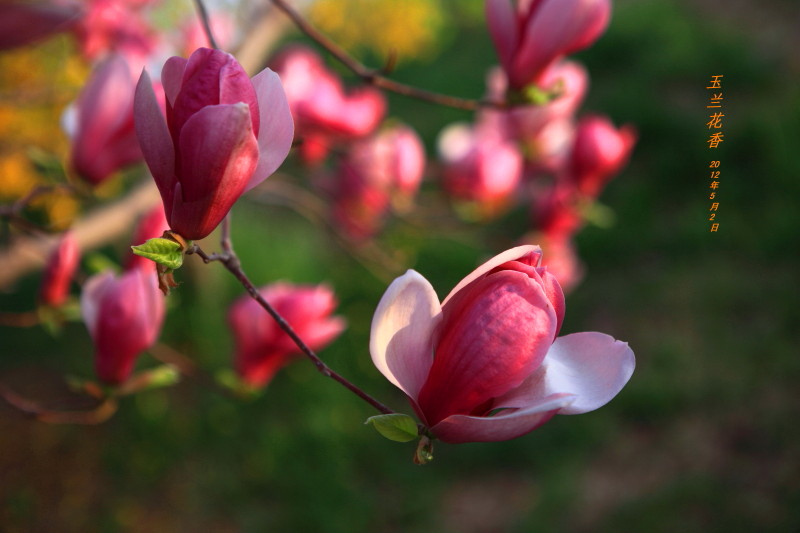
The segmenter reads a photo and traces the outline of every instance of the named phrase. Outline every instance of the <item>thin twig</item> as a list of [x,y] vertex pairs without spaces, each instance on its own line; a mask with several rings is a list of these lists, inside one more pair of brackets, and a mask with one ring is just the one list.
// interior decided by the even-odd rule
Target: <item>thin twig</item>
[[0,397],[9,405],[24,414],[42,422],[58,424],[96,425],[106,421],[116,412],[118,405],[114,397],[104,397],[95,408],[87,411],[55,411],[44,408],[32,401],[21,396],[4,385],[0,383]]
[[240,261],[230,245],[229,238],[227,244],[228,250],[220,254],[206,254],[196,245],[191,246],[185,254],[197,254],[207,263],[211,261],[220,261],[228,271],[232,273],[249,294],[262,308],[266,310],[279,326],[292,340],[304,355],[310,359],[321,374],[336,381],[368,403],[380,412],[386,414],[394,413],[394,411],[353,384],[325,364],[314,351],[310,349],[294,330],[278,312],[263,297],[242,269]]
[[506,108],[508,103],[489,100],[476,100],[450,96],[422,89],[395,81],[382,75],[380,70],[370,69],[351,56],[342,48],[318,30],[284,0],[271,0],[273,5],[287,15],[300,30],[328,52],[363,81],[377,87],[406,96],[449,107],[471,111],[475,111],[483,107]]
[[205,33],[209,42],[211,48],[220,49],[213,35],[209,17],[203,0],[195,0],[195,4]]

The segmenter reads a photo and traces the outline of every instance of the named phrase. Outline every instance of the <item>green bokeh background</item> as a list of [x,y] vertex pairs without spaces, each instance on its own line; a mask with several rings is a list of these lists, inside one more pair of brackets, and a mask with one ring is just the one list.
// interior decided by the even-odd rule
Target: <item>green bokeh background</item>
[[[637,356],[637,372],[619,396],[599,411],[577,417],[559,416],[535,432],[511,442],[436,446],[434,462],[422,468],[411,463],[414,445],[389,442],[362,423],[376,412],[302,360],[284,370],[262,395],[250,402],[229,399],[193,380],[126,399],[113,419],[97,427],[54,426],[33,422],[0,404],[0,530],[18,531],[540,532],[651,531],[673,532],[790,531],[800,530],[800,379],[797,234],[800,163],[800,62],[795,0],[760,2],[617,0],[610,29],[595,46],[577,56],[590,70],[592,83],[585,108],[637,126],[640,138],[630,164],[600,198],[616,215],[612,228],[587,227],[576,239],[588,276],[568,297],[564,333],[599,330],[630,343]],[[367,350],[370,316],[387,284],[330,239],[326,231],[286,208],[242,200],[233,213],[233,238],[246,270],[258,285],[279,279],[333,285],[350,328],[322,356],[329,365],[396,409],[410,411],[404,397],[373,368]],[[178,275],[185,283],[174,295],[162,339],[212,373],[229,365],[232,339],[225,325],[226,305],[243,291],[221,267],[192,261]],[[495,224],[508,232],[485,244],[486,229],[469,225],[456,232],[424,231],[411,220],[390,225],[384,242],[432,282],[441,297],[484,258],[511,245],[525,231],[523,210]],[[91,375],[91,346],[83,325],[75,322],[54,338],[37,329],[0,328],[0,378],[32,396],[63,394],[62,374]],[[393,76],[436,91],[467,96],[482,95],[485,69],[495,62],[488,36],[472,1],[447,4],[455,20],[435,61],[402,65]],[[437,131],[452,120],[470,120],[468,114],[390,95],[391,113],[418,129],[432,154]],[[716,151],[707,148],[707,83],[713,74],[724,74],[724,141]],[[719,232],[709,233],[709,160],[721,160]],[[32,300],[39,277],[32,275],[0,299],[7,308],[20,309]]]

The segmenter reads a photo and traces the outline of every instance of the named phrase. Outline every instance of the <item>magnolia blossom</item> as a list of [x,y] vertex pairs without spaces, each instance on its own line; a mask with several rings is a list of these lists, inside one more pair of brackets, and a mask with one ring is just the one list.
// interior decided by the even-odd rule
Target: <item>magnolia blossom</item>
[[143,157],[134,127],[133,106],[135,82],[125,59],[121,55],[112,54],[96,66],[70,114],[65,117],[66,127],[72,138],[71,163],[78,175],[92,185],[99,185],[117,171],[127,166],[141,161]]
[[586,332],[557,337],[564,315],[564,297],[557,279],[540,265],[541,251],[537,246],[522,246],[507,251],[488,261],[460,282],[441,304],[429,282],[412,269],[394,281],[381,299],[372,322],[370,349],[374,365],[394,384],[405,392],[418,416],[436,438],[453,443],[506,440],[520,436],[540,426],[556,414],[580,414],[599,408],[613,398],[631,377],[635,365],[634,354],[627,344],[602,333]]
[[186,239],[200,239],[209,234],[221,221],[241,194],[259,184],[277,169],[288,154],[293,139],[293,122],[280,80],[274,72],[266,68],[251,79],[231,54],[201,47],[188,59],[173,56],[166,63],[161,74],[167,103],[166,121],[160,111],[147,72],[143,72],[137,87],[134,105],[136,130],[146,162],[160,191],[170,228]]
[[124,55],[137,71],[156,50],[159,44],[158,35],[140,12],[141,8],[149,2],[140,2],[125,0],[89,0],[85,1],[87,13],[74,29],[82,52],[88,59],[94,60],[112,52]]
[[422,142],[412,128],[397,124],[365,139],[352,143],[344,158],[340,162],[332,187],[334,203],[333,214],[334,218],[350,236],[356,239],[364,239],[372,236],[380,229],[384,216],[392,204],[399,210],[409,207],[419,187],[425,168],[425,154]]
[[5,50],[33,43],[54,34],[71,29],[85,15],[81,5],[76,2],[65,1],[61,2],[53,0],[45,1],[3,0],[0,4],[0,50]]
[[486,15],[489,30],[502,66],[507,75],[511,89],[520,89],[531,83],[539,84],[543,72],[556,60],[590,46],[606,28],[610,17],[610,0],[486,0]]
[[346,92],[339,78],[325,66],[321,58],[310,49],[298,46],[287,49],[274,60],[273,66],[281,77],[296,125],[298,136],[304,140],[301,149],[312,164],[325,157],[332,142],[339,140],[350,140],[368,135],[376,129],[385,114],[386,106],[385,98],[381,92],[372,88],[361,88]]
[[164,298],[158,289],[156,279],[150,270],[134,268],[117,277],[110,271],[95,275],[85,283],[81,298],[81,308],[83,319],[95,345],[95,371],[100,380],[110,384],[120,384],[130,376],[136,359],[142,352],[154,344],[159,335],[164,316]]
[[[231,306],[228,317],[236,342],[235,369],[243,381],[253,387],[264,387],[278,371],[300,353],[296,345],[259,304],[248,295],[244,295]],[[336,302],[333,291],[325,285],[311,286],[297,286],[286,283],[274,283],[259,290],[260,294],[268,301],[312,350],[319,350],[336,338],[344,329],[346,324],[342,318],[331,315],[336,306]]]
[[45,267],[44,274],[41,284],[39,296],[40,303],[54,307],[61,306],[66,300],[69,293],[69,288],[80,258],[80,253],[77,241],[72,232],[66,232],[61,238],[57,246],[49,257]]
[[522,176],[523,164],[523,157],[514,143],[504,137],[503,133],[495,128],[495,123],[484,122],[474,127],[459,123],[448,126],[439,136],[438,144],[439,154],[443,164],[443,176],[445,189],[457,199],[476,203],[485,215],[490,215],[507,204],[519,185]]
[[583,195],[593,198],[597,196],[610,178],[614,176],[627,162],[636,140],[636,133],[632,126],[626,125],[618,129],[606,117],[591,115],[582,118],[578,125],[572,150],[568,172],[574,184]]

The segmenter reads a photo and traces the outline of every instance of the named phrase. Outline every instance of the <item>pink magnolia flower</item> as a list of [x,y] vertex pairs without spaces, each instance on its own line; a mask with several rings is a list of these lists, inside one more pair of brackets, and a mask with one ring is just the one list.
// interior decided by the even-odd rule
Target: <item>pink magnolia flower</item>
[[[480,122],[494,122],[497,129],[503,131],[508,140],[519,143],[525,155],[528,174],[539,172],[559,172],[565,164],[572,146],[575,128],[574,116],[586,93],[588,86],[588,74],[580,64],[572,61],[560,61],[553,64],[542,73],[540,83],[543,88],[557,92],[558,96],[546,104],[515,106],[507,110],[485,109],[480,116]],[[489,99],[502,99],[508,85],[506,76],[501,69],[493,69],[488,75]]]
[[[275,70],[280,74],[297,128],[298,137],[310,136],[316,145],[312,155],[319,157],[321,148],[333,140],[350,140],[368,135],[375,130],[384,116],[386,108],[385,98],[381,92],[370,87],[357,89],[346,93],[339,78],[326,68],[321,58],[312,50],[302,47],[292,47],[280,54],[273,63]],[[323,153],[327,153],[326,146]]]
[[[165,216],[163,206],[158,205],[141,217],[132,237],[131,242],[132,246],[140,245],[150,239],[160,237],[170,228]],[[156,263],[151,260],[138,255],[134,254],[129,250],[127,254],[128,256],[125,266],[126,269],[139,268],[155,268]]]
[[352,238],[361,239],[369,238],[379,230],[385,215],[392,204],[399,210],[409,207],[418,189],[425,170],[425,156],[423,144],[413,129],[404,125],[396,125],[364,139],[352,143],[345,157],[341,160],[333,186],[334,207],[333,214],[335,219]]
[[157,286],[156,279],[150,270],[135,268],[117,277],[109,271],[93,276],[84,285],[81,300],[81,308],[83,319],[95,345],[95,371],[100,380],[110,384],[120,384],[130,376],[136,359],[140,353],[152,346],[158,337],[164,317],[164,299]]
[[136,131],[147,163],[159,189],[170,228],[185,238],[192,240],[205,237],[218,225],[241,194],[259,184],[277,169],[288,154],[293,139],[293,122],[280,80],[273,71],[266,69],[250,79],[233,56],[223,51],[200,48],[188,59],[173,56],[166,63],[161,74],[167,103],[166,122],[160,111],[146,71],[142,73],[136,91],[134,106]]
[[86,2],[87,14],[74,29],[84,57],[93,60],[100,58],[108,53],[114,52],[124,55],[137,71],[154,52],[158,46],[159,40],[157,34],[140,12],[140,8],[148,2],[129,2],[121,0],[90,0]]
[[0,5],[0,50],[6,50],[33,43],[57,33],[71,29],[84,15],[84,11],[79,4],[71,2],[43,1],[4,0]]
[[69,293],[69,288],[79,261],[80,253],[77,241],[73,233],[68,231],[61,238],[58,245],[51,254],[46,264],[39,294],[39,300],[41,304],[56,307],[61,306],[66,300]]
[[590,46],[606,28],[610,17],[610,0],[486,0],[485,8],[489,30],[502,66],[508,77],[511,89],[520,89],[531,83],[539,83],[541,74],[556,60]]
[[578,125],[570,160],[569,173],[575,185],[581,193],[591,198],[596,198],[604,186],[627,162],[636,141],[635,129],[631,125],[626,125],[618,129],[605,117],[593,115],[582,118]]
[[506,206],[517,189],[521,180],[523,167],[523,157],[513,142],[505,138],[502,132],[493,127],[494,123],[483,122],[473,127],[466,124],[454,124],[447,127],[439,136],[438,145],[439,154],[443,164],[444,187],[452,196],[460,200],[476,203],[483,215],[490,216]]
[[117,171],[127,166],[141,161],[143,157],[134,127],[133,105],[135,82],[125,58],[113,53],[97,65],[77,101],[74,113],[75,123],[72,134],[72,146],[71,155],[72,165],[77,173],[91,185],[99,185]]
[[374,365],[394,384],[405,392],[418,416],[436,438],[453,443],[506,440],[520,436],[538,427],[556,414],[581,414],[598,408],[613,398],[630,378],[635,364],[634,355],[628,345],[602,333],[586,332],[557,337],[564,314],[564,298],[557,280],[539,264],[541,253],[537,246],[521,246],[500,254],[477,269],[458,284],[441,305],[429,282],[412,270],[394,281],[381,299],[372,322],[370,349]]
[[[300,352],[291,339],[255,300],[245,294],[230,307],[228,319],[236,341],[235,367],[242,380],[252,387],[263,387],[273,378],[277,371],[296,357]],[[311,286],[294,285],[280,282],[262,288],[258,291],[278,312],[312,350],[319,350],[336,338],[347,326],[342,318],[331,315],[336,306],[336,301],[332,290],[325,285]]]

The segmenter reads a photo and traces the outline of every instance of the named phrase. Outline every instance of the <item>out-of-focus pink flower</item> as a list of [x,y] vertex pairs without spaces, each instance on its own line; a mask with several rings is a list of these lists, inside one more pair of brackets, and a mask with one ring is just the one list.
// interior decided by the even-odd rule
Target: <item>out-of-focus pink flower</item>
[[[540,82],[542,87],[559,95],[545,104],[515,106],[507,110],[485,109],[480,116],[480,122],[494,122],[496,128],[504,133],[508,140],[518,142],[523,148],[530,175],[540,171],[555,173],[560,172],[565,164],[572,146],[574,135],[574,114],[582,102],[588,86],[588,74],[580,64],[570,61],[561,61],[553,64],[542,74]],[[507,89],[507,78],[501,69],[493,69],[488,75],[489,99],[502,99]]]
[[99,185],[114,173],[124,167],[141,161],[143,157],[134,127],[133,108],[135,81],[125,60],[122,56],[114,54],[105,59],[97,65],[77,100],[75,112],[76,123],[72,137],[72,149],[71,153],[72,165],[77,173],[91,185]]
[[275,59],[273,66],[280,76],[284,86],[297,129],[298,137],[317,136],[348,140],[368,135],[376,129],[385,114],[386,104],[383,94],[379,91],[369,87],[356,89],[346,93],[338,77],[326,68],[321,58],[314,52],[308,48],[296,46],[286,50]]
[[150,270],[135,268],[117,277],[110,271],[93,276],[84,285],[81,300],[82,317],[95,345],[95,371],[100,380],[110,384],[121,384],[131,375],[136,357],[155,343],[159,335],[164,316],[164,298],[158,289],[156,279]]
[[610,0],[486,0],[486,13],[489,30],[502,66],[507,74],[511,89],[520,89],[531,83],[539,84],[542,73],[556,60],[590,46],[606,28],[610,17]]
[[373,317],[370,345],[372,360],[381,373],[408,396],[415,411],[434,436],[451,443],[506,440],[520,436],[538,427],[556,414],[580,414],[599,408],[616,395],[632,375],[635,363],[634,354],[627,344],[602,333],[584,332],[556,338],[564,315],[564,297],[556,278],[539,264],[541,253],[537,246],[521,246],[498,255],[477,269],[458,284],[441,305],[429,281],[412,270],[394,281],[383,296]]
[[[187,57],[196,49],[211,46],[202,23],[197,14],[192,14],[185,22],[181,29],[181,42],[179,47]],[[209,17],[212,33],[216,41],[219,48],[225,50],[233,48],[234,39],[236,31],[235,22],[228,14],[222,11],[209,12]]]
[[61,238],[58,245],[51,254],[46,264],[39,294],[39,302],[44,305],[55,307],[61,306],[67,299],[71,282],[78,264],[80,253],[77,241],[73,233],[68,231]]
[[[152,209],[141,218],[135,230],[131,240],[133,246],[140,245],[150,239],[160,237],[170,228],[165,216],[163,206],[159,205]],[[155,268],[156,263],[151,260],[129,252],[125,267],[126,269],[139,268]]]
[[117,0],[88,0],[87,5],[87,14],[76,27],[76,36],[80,44],[81,50],[85,57],[91,60],[97,59],[110,52],[116,52],[125,56],[129,63],[133,65],[133,72],[138,71],[146,62],[158,46],[158,36],[140,12],[140,8],[150,2],[132,2]]
[[635,130],[631,125],[626,125],[618,129],[605,117],[592,115],[584,117],[579,122],[570,159],[569,173],[575,185],[581,193],[591,198],[596,198],[604,186],[627,162],[636,140]]
[[0,5],[0,50],[6,50],[33,43],[57,33],[69,30],[84,16],[84,12],[79,4],[73,2],[4,0]]
[[[263,387],[273,378],[277,371],[301,353],[296,345],[259,304],[248,295],[244,295],[231,306],[228,317],[236,341],[235,368],[243,382],[253,387]],[[313,350],[322,349],[342,332],[346,325],[341,317],[331,315],[337,305],[333,291],[325,285],[303,286],[279,282],[261,288],[259,292],[287,322],[303,341]]]
[[533,213],[534,225],[538,230],[552,238],[559,239],[570,239],[583,225],[584,221],[580,206],[580,200],[573,187],[562,180],[546,191],[541,192],[536,198],[533,204]]
[[216,227],[242,193],[259,184],[276,170],[288,154],[293,139],[293,123],[280,80],[273,71],[266,69],[250,79],[233,56],[223,51],[200,48],[188,59],[173,56],[166,63],[161,74],[167,103],[166,122],[160,111],[146,71],[142,74],[137,87],[134,105],[136,130],[144,156],[161,194],[166,215],[172,230],[189,240],[204,238]]
[[383,130],[376,134],[351,144],[347,153],[341,161],[333,187],[334,207],[333,213],[335,219],[352,238],[359,239],[368,238],[378,231],[391,202],[399,210],[409,207],[418,189],[425,170],[425,155],[423,145],[417,134],[409,126],[397,125]]
[[494,123],[483,123],[474,127],[464,124],[454,124],[447,127],[440,135],[438,142],[439,154],[443,164],[444,187],[452,196],[462,201],[475,202],[484,216],[491,216],[505,207],[516,190],[521,180],[523,167],[523,157],[514,143],[506,139],[502,133],[489,126]]

